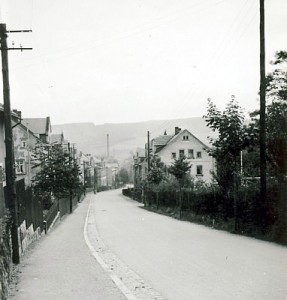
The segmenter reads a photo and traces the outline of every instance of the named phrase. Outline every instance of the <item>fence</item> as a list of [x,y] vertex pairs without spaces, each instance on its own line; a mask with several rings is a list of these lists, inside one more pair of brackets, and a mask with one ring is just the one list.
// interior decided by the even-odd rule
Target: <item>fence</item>
[[173,190],[167,191],[156,191],[150,190],[143,193],[138,189],[123,189],[122,194],[141,202],[145,203],[145,205],[150,206],[166,208],[170,208],[174,211],[179,212],[180,217],[191,215],[194,217],[198,216],[201,218],[213,220],[215,222],[234,222],[237,229],[240,229],[246,232],[253,231],[260,225],[261,220],[259,219],[258,206],[259,200],[257,190],[251,191],[244,188],[236,193],[236,199],[234,199],[234,193],[226,195],[215,188],[199,192],[189,189],[182,189],[181,192]]
[[43,229],[43,204],[41,200],[36,198],[33,194],[31,187],[25,187],[25,183],[24,178],[16,182],[16,189],[18,208],[18,221],[21,225],[25,220],[26,224],[26,229],[33,225],[34,232],[38,228]]
[[71,201],[69,197],[57,199],[50,208],[44,219],[45,228],[45,232],[47,232],[50,228],[58,214],[59,214],[60,218],[69,213],[70,213],[71,205],[72,203],[72,210],[74,210],[78,203],[82,201],[84,197],[83,193],[79,193],[74,196]]
[[58,201],[57,201],[53,203],[53,204],[50,208],[44,219],[44,229],[46,234],[47,232],[48,228],[49,229],[56,218],[58,214],[59,210],[59,206]]

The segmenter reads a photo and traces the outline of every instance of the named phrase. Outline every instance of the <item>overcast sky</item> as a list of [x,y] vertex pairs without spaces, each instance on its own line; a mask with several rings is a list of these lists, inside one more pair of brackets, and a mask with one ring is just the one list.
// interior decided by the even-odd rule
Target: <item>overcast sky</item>
[[[203,116],[206,112],[207,98],[212,98],[219,108],[223,110],[231,95],[235,95],[241,106],[248,112],[259,107],[259,0],[75,0],[0,0],[1,6],[0,21],[7,24],[7,30],[32,29],[33,33],[10,34],[8,40],[10,47],[14,40],[15,46],[33,47],[33,51],[9,51],[11,102],[12,107],[22,111],[23,117],[51,117],[52,124],[70,123],[75,122],[118,123]],[[275,51],[287,49],[287,0],[266,0],[266,60],[268,68]]]

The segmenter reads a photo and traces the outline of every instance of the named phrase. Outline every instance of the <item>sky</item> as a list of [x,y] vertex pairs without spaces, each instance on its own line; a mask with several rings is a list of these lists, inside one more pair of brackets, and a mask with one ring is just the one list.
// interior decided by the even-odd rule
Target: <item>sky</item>
[[[24,118],[50,116],[52,124],[83,122],[92,122],[96,124],[138,122],[142,121],[200,117],[206,113],[207,98],[211,98],[219,109],[224,109],[231,96],[235,96],[240,105],[247,113],[259,108],[259,0],[89,0],[0,0],[0,22],[7,24],[7,30],[31,29],[32,33],[9,34],[8,43],[12,48],[12,40],[15,46],[32,47],[31,51],[9,51],[9,60],[11,107],[21,111]],[[274,56],[275,51],[287,49],[287,0],[267,0],[265,5],[266,15],[266,68],[271,71],[269,62]]]

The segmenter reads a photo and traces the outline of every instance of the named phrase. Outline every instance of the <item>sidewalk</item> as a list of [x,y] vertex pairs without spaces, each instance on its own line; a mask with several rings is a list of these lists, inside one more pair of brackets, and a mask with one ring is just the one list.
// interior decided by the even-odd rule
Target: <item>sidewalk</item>
[[26,299],[31,300],[67,300],[80,299],[87,300],[91,299],[96,300],[126,300],[126,298],[116,286],[112,280],[93,257],[86,244],[84,238],[84,225],[89,203],[89,194],[84,201],[80,203],[76,210],[59,222],[53,230],[34,244],[22,260],[19,269],[19,279],[12,291],[9,299],[18,300]]

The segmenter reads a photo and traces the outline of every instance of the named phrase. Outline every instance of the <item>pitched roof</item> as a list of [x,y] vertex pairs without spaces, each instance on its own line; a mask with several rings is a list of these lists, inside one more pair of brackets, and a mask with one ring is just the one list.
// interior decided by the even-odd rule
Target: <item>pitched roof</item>
[[157,152],[159,152],[166,147],[166,145],[170,144],[171,143],[179,136],[187,132],[195,139],[200,143],[206,148],[209,148],[209,146],[208,146],[195,136],[189,131],[190,130],[185,129],[183,130],[182,130],[178,133],[172,136],[171,137],[167,142],[166,144],[159,148]]
[[22,120],[22,123],[33,132],[36,134],[46,134],[49,130],[50,122],[50,118],[48,117],[44,118],[26,118]]
[[157,146],[161,145],[165,145],[172,139],[173,135],[162,135],[158,137],[153,139],[153,140],[154,145],[158,145]]

